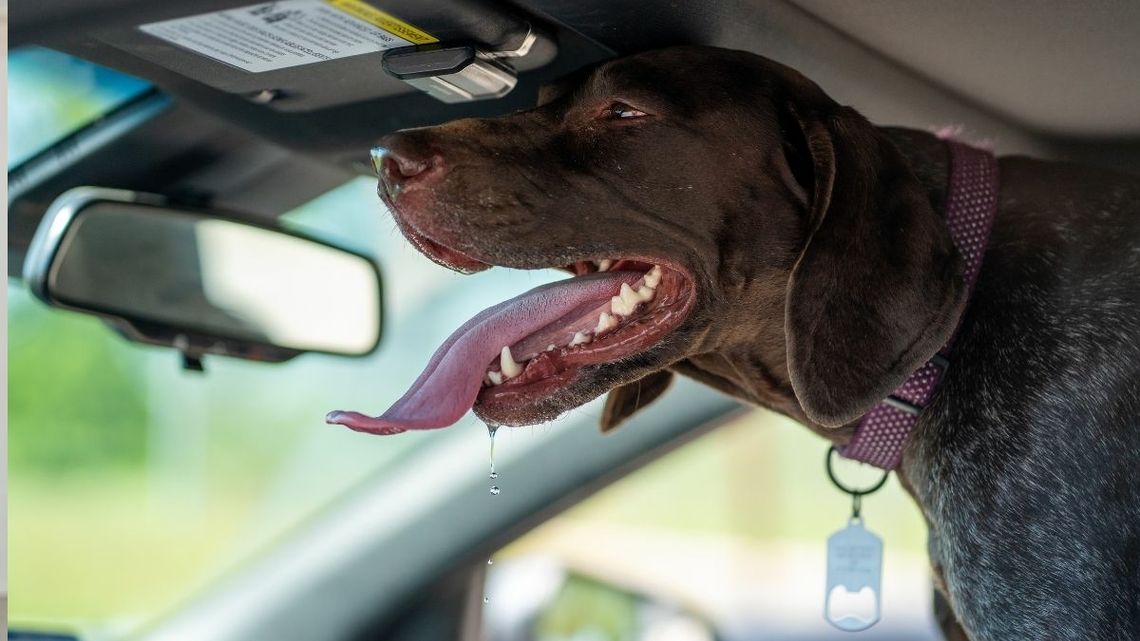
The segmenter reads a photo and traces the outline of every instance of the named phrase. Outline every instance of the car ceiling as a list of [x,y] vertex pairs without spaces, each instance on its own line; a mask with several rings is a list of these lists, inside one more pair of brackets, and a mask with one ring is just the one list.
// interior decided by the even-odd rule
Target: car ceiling
[[834,0],[794,0],[797,5],[867,46],[941,84],[1029,128],[1047,135],[1070,137],[1140,137],[1140,2],[1109,2],[1091,3],[1033,0],[963,0],[935,2],[910,0],[877,0],[866,2],[841,2]]
[[[352,176],[369,172],[365,152],[382,134],[400,128],[433,124],[460,117],[499,115],[532,105],[539,84],[570,70],[612,56],[673,44],[698,43],[752,50],[798,68],[839,99],[862,110],[877,123],[919,126],[964,123],[979,136],[996,140],[998,149],[1069,158],[1140,172],[1140,51],[1140,3],[1098,3],[1094,11],[1082,3],[1037,0],[938,2],[907,0],[842,1],[836,0],[675,0],[653,3],[642,0],[366,0],[371,4],[445,40],[471,39],[509,49],[533,25],[543,36],[532,55],[520,61],[519,88],[502,99],[448,106],[384,75],[376,53],[260,74],[248,74],[149,37],[137,29],[142,24],[256,4],[247,0],[41,0],[13,4],[9,18],[10,45],[42,44],[148,80],[175,99],[174,115],[164,117],[203,135],[174,137],[144,126],[124,143],[132,151],[144,148],[163,157],[167,173],[134,177],[78,171],[88,183],[170,193],[192,189],[224,205],[272,217]],[[21,254],[21,244],[51,198],[69,185],[64,175],[12,205],[23,213],[10,217],[10,274]],[[262,169],[240,180],[209,184],[237,162],[251,162]],[[283,99],[260,105],[249,98],[262,88],[283,89]],[[277,194],[252,203],[249,193]],[[189,159],[210,161],[197,167]]]
[[[864,3],[829,0],[791,0],[791,4],[893,61],[1039,134],[1070,138],[1140,138],[1140,84],[1135,77],[1140,64],[1140,3],[1118,2],[1089,5],[1061,0],[959,1],[872,0]],[[14,6],[11,18],[12,46],[38,41],[139,74],[189,99],[201,101],[247,127],[299,147],[323,152],[354,143],[352,133],[330,125],[350,113],[371,132],[414,120],[426,104],[431,115],[443,115],[434,103],[383,74],[371,56],[251,75],[160,43],[137,30],[140,24],[254,4],[248,0],[44,0]],[[467,38],[502,45],[520,37],[517,24],[530,22],[550,28],[573,67],[610,55],[678,43],[719,44],[731,31],[749,28],[739,20],[749,15],[746,2],[704,1],[522,0],[512,3],[472,0],[370,0],[374,4],[445,39]],[[238,96],[285,79],[320,75],[324,82],[312,84],[325,98],[313,104],[332,109],[299,117],[298,128],[276,120],[257,128],[267,112],[313,110],[308,97],[256,108],[212,94],[200,95],[184,76],[227,77],[220,83]],[[348,105],[367,101],[369,86],[385,86],[374,94],[409,99],[362,118],[370,110],[342,111]],[[509,99],[475,107],[476,112],[506,112],[516,108],[517,100]],[[449,108],[450,113],[464,113],[471,105]],[[749,48],[764,54],[764,42]]]

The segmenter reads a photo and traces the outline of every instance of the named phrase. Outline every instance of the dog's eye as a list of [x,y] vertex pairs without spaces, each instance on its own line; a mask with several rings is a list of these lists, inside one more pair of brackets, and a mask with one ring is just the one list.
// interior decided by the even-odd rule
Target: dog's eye
[[644,112],[636,109],[626,104],[618,102],[609,106],[604,113],[605,117],[617,119],[626,119],[643,117],[648,115]]

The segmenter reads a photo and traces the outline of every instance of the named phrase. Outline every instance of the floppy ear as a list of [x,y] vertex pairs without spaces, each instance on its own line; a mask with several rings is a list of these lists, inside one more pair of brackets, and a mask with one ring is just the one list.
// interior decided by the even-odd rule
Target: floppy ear
[[609,392],[603,411],[600,428],[603,433],[611,431],[641,408],[649,404],[667,390],[673,378],[673,374],[667,370],[662,370],[652,373],[634,382],[615,388]]
[[792,387],[808,419],[822,426],[837,427],[855,420],[896,389],[909,374],[929,359],[949,339],[965,301],[960,259],[942,219],[934,210],[927,194],[895,146],[854,110],[832,104],[819,111],[789,109],[801,129],[812,167],[806,244],[792,271],[787,288],[785,323],[789,371]]

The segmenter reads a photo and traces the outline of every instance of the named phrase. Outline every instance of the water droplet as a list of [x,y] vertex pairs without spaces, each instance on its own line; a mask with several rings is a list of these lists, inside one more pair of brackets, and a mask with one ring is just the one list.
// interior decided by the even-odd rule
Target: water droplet
[[489,558],[487,561],[487,565],[492,565],[493,563],[493,559]]
[[[494,480],[498,478],[498,473],[496,472],[494,459],[495,451],[495,437],[498,427],[488,424],[487,427],[490,440],[489,465],[489,479]],[[500,492],[498,487],[492,487],[491,494],[496,495]]]
[[486,595],[483,599],[483,603],[485,604],[489,603],[489,597],[486,597]]
[[500,494],[501,490],[498,486],[491,486],[489,491],[491,495],[496,495]]

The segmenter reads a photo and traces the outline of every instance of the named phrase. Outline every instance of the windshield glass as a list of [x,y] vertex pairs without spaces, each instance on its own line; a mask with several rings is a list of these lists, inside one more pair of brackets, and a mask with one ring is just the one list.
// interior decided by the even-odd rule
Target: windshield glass
[[162,614],[226,568],[232,567],[310,516],[365,477],[375,478],[419,448],[438,447],[459,429],[484,429],[470,418],[456,430],[376,438],[324,425],[323,416],[330,409],[351,408],[380,413],[409,386],[432,352],[459,323],[484,307],[559,276],[556,272],[526,272],[498,269],[466,278],[435,265],[407,245],[376,198],[374,180],[361,177],[284,216],[288,225],[377,255],[385,276],[385,340],[374,355],[358,360],[308,354],[278,366],[207,357],[205,374],[182,371],[175,352],[129,344],[91,317],[50,309],[33,299],[21,285],[12,282],[9,297],[10,363],[10,616],[14,623],[66,623],[132,626]]
[[8,51],[8,168],[16,166],[70,133],[91,123],[114,108],[147,90],[151,86],[143,81],[53,50],[31,46]]

